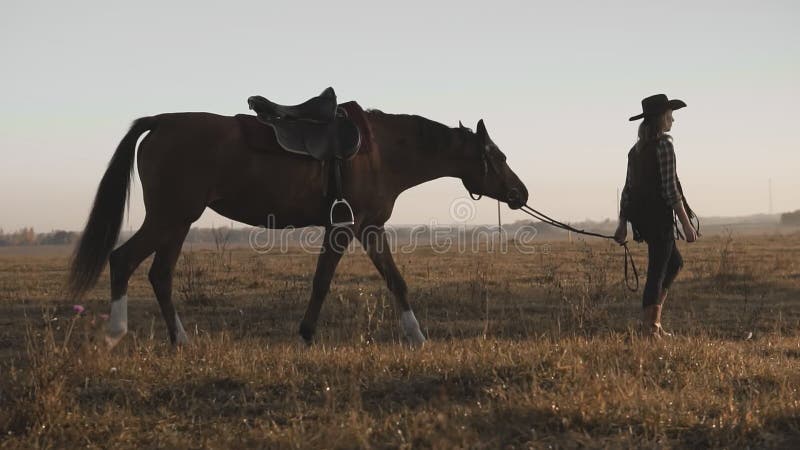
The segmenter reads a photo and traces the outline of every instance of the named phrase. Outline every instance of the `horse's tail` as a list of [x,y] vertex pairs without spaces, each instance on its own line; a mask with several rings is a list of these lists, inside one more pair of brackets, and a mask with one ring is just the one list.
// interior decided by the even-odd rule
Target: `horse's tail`
[[157,120],[153,117],[146,117],[135,120],[130,129],[120,142],[112,157],[101,181],[86,225],[72,258],[68,279],[68,293],[71,298],[79,298],[96,283],[117,241],[122,223],[132,175],[136,144],[140,135],[154,128]]

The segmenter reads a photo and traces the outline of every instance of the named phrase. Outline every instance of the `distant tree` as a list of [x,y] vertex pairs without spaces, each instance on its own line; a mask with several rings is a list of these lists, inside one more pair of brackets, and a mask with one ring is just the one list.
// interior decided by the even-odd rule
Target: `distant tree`
[[795,210],[797,211],[785,213],[781,215],[780,223],[783,225],[800,225],[800,210]]
[[26,229],[23,229],[23,234],[22,239],[23,245],[32,245],[36,243],[36,235],[34,231],[33,227],[30,227]]
[[10,245],[32,245],[36,243],[36,236],[34,231],[32,227],[25,227],[16,232],[10,234],[5,236],[8,241]]
[[56,230],[52,232],[38,236],[38,243],[42,245],[65,245],[69,244],[73,242],[77,239],[77,233],[60,230]]

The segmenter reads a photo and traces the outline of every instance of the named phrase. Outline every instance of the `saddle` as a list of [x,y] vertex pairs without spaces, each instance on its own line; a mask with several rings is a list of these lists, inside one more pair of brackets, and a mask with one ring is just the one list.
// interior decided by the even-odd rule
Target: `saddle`
[[333,88],[329,87],[318,96],[298,105],[292,106],[279,105],[261,96],[253,96],[248,99],[249,108],[256,112],[260,121],[272,127],[278,142],[282,148],[290,152],[310,156],[320,161],[343,160],[352,158],[359,150],[361,135],[357,126],[348,116],[346,109],[338,105],[336,95]]
[[324,163],[330,163],[335,185],[335,198],[330,208],[329,217],[331,226],[345,226],[354,224],[354,216],[352,208],[342,194],[341,171],[341,162],[355,156],[361,145],[361,131],[347,111],[359,106],[353,102],[338,106],[336,95],[332,87],[328,87],[320,95],[297,105],[291,106],[277,104],[261,96],[251,96],[248,100],[249,108],[256,112],[259,121],[271,127],[278,143],[283,149],[291,153],[309,156]]

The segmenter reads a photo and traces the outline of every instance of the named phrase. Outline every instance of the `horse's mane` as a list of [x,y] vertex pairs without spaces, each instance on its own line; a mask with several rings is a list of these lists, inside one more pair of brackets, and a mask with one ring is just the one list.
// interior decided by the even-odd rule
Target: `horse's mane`
[[387,120],[398,121],[405,124],[410,128],[416,128],[418,141],[423,147],[431,149],[444,148],[451,148],[456,140],[461,140],[459,131],[459,128],[451,128],[445,125],[418,115],[398,114],[389,114],[377,109],[367,109],[366,112],[370,117],[380,121]]

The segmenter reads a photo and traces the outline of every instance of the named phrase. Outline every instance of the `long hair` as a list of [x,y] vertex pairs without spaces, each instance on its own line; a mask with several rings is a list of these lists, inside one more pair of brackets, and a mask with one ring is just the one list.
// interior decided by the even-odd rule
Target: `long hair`
[[636,145],[639,150],[649,143],[655,141],[665,135],[664,130],[664,114],[651,116],[645,116],[638,129],[638,140]]

